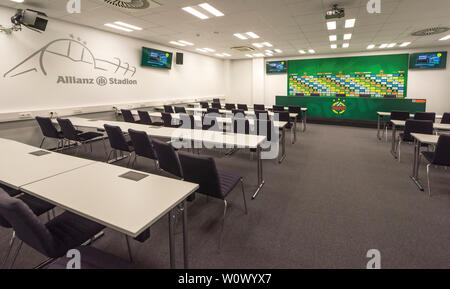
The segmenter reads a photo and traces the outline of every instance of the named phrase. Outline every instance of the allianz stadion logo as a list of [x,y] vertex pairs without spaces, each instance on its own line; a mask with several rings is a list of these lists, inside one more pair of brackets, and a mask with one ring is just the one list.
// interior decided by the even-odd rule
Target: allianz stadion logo
[[100,76],[96,78],[85,78],[73,76],[58,76],[57,79],[56,83],[58,84],[71,85],[96,85],[100,86],[113,85],[137,85],[137,80],[128,79],[128,78],[121,79],[110,77],[112,78],[107,78],[103,76]]
[[345,103],[345,100],[337,99],[336,101],[335,99],[333,100],[332,109],[333,113],[338,114],[342,114],[346,111],[347,107]]

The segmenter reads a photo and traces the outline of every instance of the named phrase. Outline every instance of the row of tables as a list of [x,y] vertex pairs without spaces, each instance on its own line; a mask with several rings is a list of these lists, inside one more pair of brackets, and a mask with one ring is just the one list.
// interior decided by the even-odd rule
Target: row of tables
[[[165,215],[169,215],[169,234],[170,264],[171,268],[175,268],[175,243],[173,218],[174,210],[180,203],[184,203],[183,226],[184,267],[188,269],[188,243],[186,198],[200,187],[196,184],[190,183],[156,175],[144,173],[117,166],[70,156],[60,153],[45,150],[7,139],[0,139],[0,157],[2,161],[0,168],[0,182],[5,185],[31,195],[124,234],[133,238],[138,236]],[[129,173],[139,174],[142,178],[138,182],[124,177]]]

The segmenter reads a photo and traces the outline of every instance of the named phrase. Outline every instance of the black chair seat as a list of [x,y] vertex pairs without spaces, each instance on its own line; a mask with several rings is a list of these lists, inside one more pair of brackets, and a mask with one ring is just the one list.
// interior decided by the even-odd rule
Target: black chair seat
[[66,254],[67,248],[73,248],[83,243],[104,229],[104,226],[69,212],[65,212],[47,223],[46,226],[57,242],[59,248],[56,250],[56,254],[48,257],[54,258],[62,256]]
[[218,171],[219,178],[222,195],[222,198],[225,198],[234,188],[239,182],[241,179],[241,177],[237,175],[230,173],[222,171]]
[[[90,246],[81,246],[76,248],[80,253],[82,257],[81,260],[81,269],[136,269],[135,265],[118,257],[102,251]],[[68,263],[70,259],[64,256],[55,260],[44,269],[66,269]]]
[[423,154],[423,155],[428,162],[431,163],[433,162],[435,154],[435,152],[431,152],[425,151],[421,153]]
[[95,132],[85,132],[78,135],[78,136],[81,141],[87,141],[98,137],[103,136],[103,134]]
[[55,206],[47,202],[41,200],[32,196],[25,194],[17,198],[19,199],[26,203],[35,215],[39,216],[49,211],[55,207]]

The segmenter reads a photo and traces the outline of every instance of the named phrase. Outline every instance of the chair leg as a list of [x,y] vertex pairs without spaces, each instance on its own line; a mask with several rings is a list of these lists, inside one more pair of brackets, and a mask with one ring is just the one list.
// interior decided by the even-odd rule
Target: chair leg
[[115,151],[113,150],[111,150],[109,154],[107,156],[106,162],[108,162],[110,158],[112,153]]
[[42,148],[43,145],[46,138],[47,137],[44,137],[41,142],[41,143],[39,147]]
[[245,209],[245,214],[248,214],[247,204],[246,199],[244,187],[244,183],[242,178],[241,180],[241,184],[243,196],[244,203]]
[[131,249],[128,235],[125,235],[127,245],[129,257],[130,262],[133,263],[133,259]]
[[91,141],[90,143],[90,152],[92,153],[93,152],[92,143]]
[[3,260],[1,264],[0,269],[4,269],[5,267],[5,265],[8,259],[14,244],[15,240],[15,231],[13,231],[12,234],[9,244],[9,247],[6,255]]
[[402,161],[401,160],[401,143],[402,143],[401,139],[399,139],[397,147],[398,157],[398,162]]
[[17,247],[15,252],[14,255],[12,262],[9,267],[9,269],[12,269],[14,265],[18,255],[23,244],[23,242],[24,241],[20,240],[18,247]]
[[135,153],[135,157],[133,162],[132,163],[131,168],[133,168],[134,169],[137,162],[137,156]]
[[223,215],[222,226],[219,239],[219,249],[221,248],[222,242],[223,234],[225,223],[225,219],[228,205],[227,200],[224,200],[224,210]]
[[431,194],[430,181],[429,175],[430,169],[431,164],[428,164],[427,167],[427,179],[428,189],[429,195],[431,198]]
[[106,144],[104,136],[103,139],[102,137],[103,143],[105,154],[107,157],[108,158],[109,157],[108,154]]
[[128,157],[129,157],[127,164],[127,166],[125,167],[129,168],[130,166],[131,161],[132,157],[132,153],[130,153]]

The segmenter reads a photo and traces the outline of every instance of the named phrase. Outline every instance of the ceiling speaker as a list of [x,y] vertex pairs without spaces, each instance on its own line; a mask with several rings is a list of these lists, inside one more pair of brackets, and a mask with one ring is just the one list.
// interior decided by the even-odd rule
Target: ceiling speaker
[[179,65],[183,65],[183,61],[184,63],[183,59],[184,57],[183,53],[181,53],[177,52],[176,55],[176,64]]
[[415,36],[428,36],[438,34],[445,32],[449,30],[449,28],[445,27],[433,27],[414,32],[410,35]]
[[[150,4],[148,0],[104,0],[105,3],[121,8],[128,9],[145,9],[150,7]],[[154,1],[149,1],[152,2]]]

